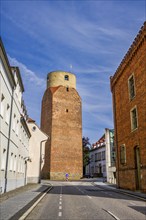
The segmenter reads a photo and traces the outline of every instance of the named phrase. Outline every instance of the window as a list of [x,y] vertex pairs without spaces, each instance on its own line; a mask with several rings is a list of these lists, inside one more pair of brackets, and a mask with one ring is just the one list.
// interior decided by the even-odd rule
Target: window
[[3,94],[1,96],[1,100],[0,113],[3,118],[4,115],[4,100],[5,98]]
[[131,129],[134,130],[138,127],[137,116],[137,110],[135,106],[131,111]]
[[97,160],[97,153],[95,153],[95,163]]
[[66,81],[69,81],[69,76],[67,75],[65,75],[64,78]]
[[94,160],[94,156],[92,154],[91,156],[91,162],[95,161]]
[[97,161],[100,161],[101,159],[101,152],[97,153]]
[[129,95],[131,101],[135,96],[135,87],[134,76],[133,75],[129,78],[128,82],[129,90]]
[[68,109],[66,109],[66,112],[68,112]]
[[102,151],[102,160],[105,160],[105,151]]
[[9,104],[7,104],[6,117],[6,123],[9,124],[10,112],[10,108]]
[[124,144],[120,146],[120,162],[121,164],[125,164],[126,162],[126,148]]
[[1,170],[5,170],[6,160],[6,149],[3,149],[1,160]]
[[68,93],[69,91],[69,87],[67,85],[66,90]]

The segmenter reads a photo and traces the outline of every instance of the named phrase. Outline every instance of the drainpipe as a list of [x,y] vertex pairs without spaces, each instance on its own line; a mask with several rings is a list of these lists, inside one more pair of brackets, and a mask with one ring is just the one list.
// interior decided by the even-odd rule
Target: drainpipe
[[116,144],[116,157],[117,163],[116,161],[117,166],[116,173],[117,171],[117,176],[116,174],[117,180],[117,186],[119,189],[119,158],[118,143],[117,130],[116,115],[116,108],[115,93],[115,89],[113,90],[113,94],[114,108],[114,117],[115,115],[114,119],[114,123],[115,127],[114,134],[116,137],[116,143],[113,144]]
[[8,163],[9,157],[10,143],[11,130],[12,124],[12,114],[13,108],[14,94],[14,86],[12,89],[11,107],[10,113],[9,126],[8,139],[7,150],[6,159],[5,174],[5,181],[4,192],[5,194],[7,190],[7,186],[8,174]]
[[40,143],[40,155],[39,168],[39,182],[37,183],[41,183],[41,170],[42,156],[42,143],[48,140],[46,138],[44,141],[43,139]]

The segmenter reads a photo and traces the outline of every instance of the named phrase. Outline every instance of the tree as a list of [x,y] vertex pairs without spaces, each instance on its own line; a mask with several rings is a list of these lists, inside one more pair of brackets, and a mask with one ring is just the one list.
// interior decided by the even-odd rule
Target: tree
[[90,162],[89,152],[91,147],[91,145],[89,141],[89,138],[87,137],[83,137],[82,140],[83,155],[83,174],[85,174],[85,168]]

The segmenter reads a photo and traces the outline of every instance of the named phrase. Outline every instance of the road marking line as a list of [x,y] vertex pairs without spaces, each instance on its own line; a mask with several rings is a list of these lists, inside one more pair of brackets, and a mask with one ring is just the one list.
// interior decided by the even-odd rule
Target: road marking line
[[59,206],[60,211],[62,208],[62,206]]
[[92,199],[92,197],[87,195],[88,198],[91,199]]
[[105,211],[108,213],[117,220],[120,220],[118,217],[111,212],[107,210],[103,209]]
[[60,218],[62,216],[62,212],[59,212],[58,215]]
[[62,205],[62,202],[60,200],[59,204]]

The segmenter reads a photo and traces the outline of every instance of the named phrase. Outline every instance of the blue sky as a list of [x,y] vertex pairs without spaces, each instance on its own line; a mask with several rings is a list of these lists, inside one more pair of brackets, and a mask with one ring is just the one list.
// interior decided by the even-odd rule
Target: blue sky
[[40,126],[41,103],[42,97],[46,88],[46,77],[48,72],[57,70],[70,71],[76,75],[77,79],[77,89],[82,99],[82,114],[83,136],[89,137],[91,143],[96,142],[103,134],[105,128],[113,128],[112,95],[110,89],[110,76],[114,74],[124,56],[145,20],[146,8],[146,4],[145,0],[112,0],[104,0],[100,1],[96,0],[56,1],[36,1],[18,0],[20,1],[10,0],[1,0],[1,36],[11,65],[17,65],[20,69],[25,89],[24,98],[29,116],[35,120]]

